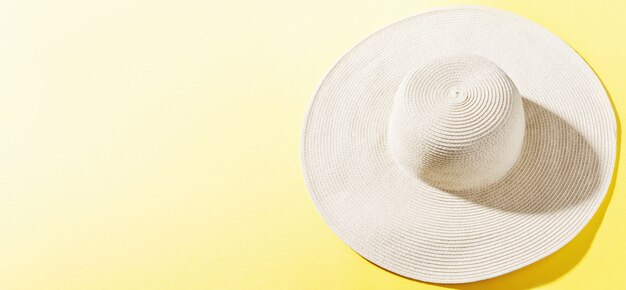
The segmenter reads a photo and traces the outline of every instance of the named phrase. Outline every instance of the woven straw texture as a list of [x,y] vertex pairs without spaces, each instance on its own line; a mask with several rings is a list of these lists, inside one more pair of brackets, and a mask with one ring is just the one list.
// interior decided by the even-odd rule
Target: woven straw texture
[[585,226],[603,200],[611,179],[616,151],[616,123],[609,99],[601,83],[585,62],[562,40],[532,22],[512,14],[489,8],[463,6],[432,10],[395,23],[371,35],[346,54],[327,74],[314,94],[304,124],[302,146],[302,159],[306,182],[313,200],[324,219],[336,234],[359,254],[379,266],[406,277],[437,283],[465,283],[495,277],[537,261],[565,245]]

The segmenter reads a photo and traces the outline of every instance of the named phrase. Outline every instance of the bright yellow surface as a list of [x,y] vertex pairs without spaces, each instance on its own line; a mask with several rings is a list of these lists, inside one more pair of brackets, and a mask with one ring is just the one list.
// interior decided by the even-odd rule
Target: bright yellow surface
[[[347,247],[323,223],[307,193],[301,173],[299,156],[300,128],[310,95],[326,71],[342,54],[367,35],[392,22],[449,1],[223,1],[25,1],[0,1],[0,290],[29,289],[428,289],[443,287],[402,278],[370,264]],[[613,188],[595,218],[574,241],[553,255],[529,267],[495,279],[451,288],[472,289],[537,287],[547,289],[626,289],[626,176],[622,170],[617,173]],[[619,114],[626,114],[626,2],[564,1],[471,1],[512,11],[534,20],[566,40],[587,60],[604,82]]]

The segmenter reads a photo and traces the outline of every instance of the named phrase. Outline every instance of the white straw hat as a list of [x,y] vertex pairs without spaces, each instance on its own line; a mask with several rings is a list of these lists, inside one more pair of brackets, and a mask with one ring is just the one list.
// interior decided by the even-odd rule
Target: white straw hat
[[463,6],[432,10],[395,23],[371,35],[346,54],[327,74],[312,97],[304,124],[301,155],[306,182],[313,200],[326,222],[338,236],[363,257],[388,270],[407,277],[436,283],[465,283],[494,277],[528,265],[552,253],[566,244],[586,225],[602,202],[611,181],[616,154],[616,122],[610,101],[600,81],[581,57],[562,40],[529,20],[496,9]]

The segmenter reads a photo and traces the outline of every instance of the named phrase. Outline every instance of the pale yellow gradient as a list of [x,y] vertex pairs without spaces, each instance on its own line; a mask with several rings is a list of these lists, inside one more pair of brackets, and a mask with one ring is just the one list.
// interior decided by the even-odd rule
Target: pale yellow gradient
[[[385,25],[434,6],[459,3],[455,1],[370,1],[366,0],[296,1],[147,1],[125,0],[93,1],[58,1],[0,0],[0,290],[29,289],[427,289],[445,288],[474,289],[510,289],[535,287],[545,289],[626,289],[626,176],[619,170],[606,200],[595,218],[575,240],[553,255],[529,267],[492,280],[465,285],[434,285],[402,278],[367,262],[338,239],[323,222],[309,197],[302,178],[299,155],[301,123],[312,91],[332,64],[361,39]],[[613,100],[617,113],[626,114],[626,1],[497,1],[462,1],[496,7],[524,15],[562,37],[584,57],[602,79]]]

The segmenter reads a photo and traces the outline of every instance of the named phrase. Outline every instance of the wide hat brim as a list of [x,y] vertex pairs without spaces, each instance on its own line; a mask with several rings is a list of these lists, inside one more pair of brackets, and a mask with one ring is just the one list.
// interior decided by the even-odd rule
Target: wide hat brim
[[[339,237],[364,258],[388,270],[410,278],[437,283],[465,283],[502,275],[532,263],[554,252],[574,238],[593,216],[605,196],[612,178],[616,155],[616,121],[609,98],[600,81],[581,57],[561,39],[530,21],[510,13],[488,8],[463,6],[432,10],[395,23],[371,35],[343,56],[324,78],[312,98],[304,123],[301,154],[306,182],[313,201],[326,222]],[[391,159],[387,151],[386,132],[394,94],[404,75],[410,70],[436,58],[459,54],[478,55],[498,65],[514,82],[523,98],[526,126],[522,155],[507,175],[497,183],[482,189],[462,192],[447,192],[433,187],[400,169]]]

